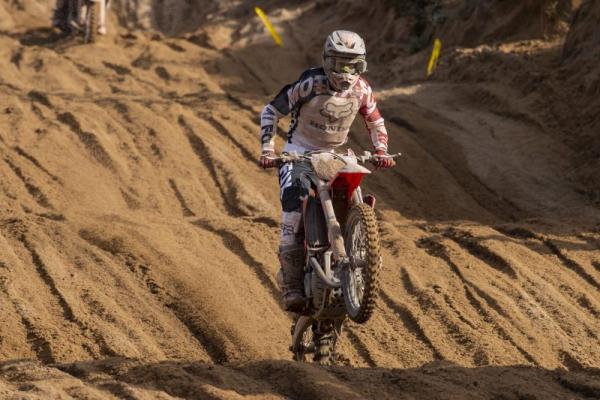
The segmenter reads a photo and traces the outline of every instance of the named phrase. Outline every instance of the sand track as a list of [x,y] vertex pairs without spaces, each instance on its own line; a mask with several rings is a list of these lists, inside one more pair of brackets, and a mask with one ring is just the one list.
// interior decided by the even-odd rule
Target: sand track
[[[0,395],[4,398],[358,398],[535,398],[552,399],[600,397],[598,375],[600,363],[600,214],[575,189],[568,172],[570,151],[533,122],[536,118],[510,106],[514,91],[506,87],[437,82],[383,85],[378,95],[389,126],[392,150],[405,153],[396,170],[374,173],[364,187],[377,195],[385,264],[382,293],[373,319],[365,327],[348,323],[340,346],[342,366],[325,369],[289,362],[289,317],[280,310],[275,279],[279,211],[276,175],[257,168],[257,111],[283,83],[295,79],[313,57],[321,37],[337,20],[326,21],[331,11],[297,5],[278,8],[272,17],[288,42],[308,38],[300,50],[276,49],[250,19],[239,17],[234,25],[226,12],[187,39],[153,37],[152,33],[122,31],[91,47],[41,28],[34,12],[43,2],[22,11],[8,0],[0,4],[12,12],[12,32],[0,34],[0,202]],[[355,149],[370,148],[362,127],[358,123],[349,143]],[[505,102],[500,116],[497,101]]]

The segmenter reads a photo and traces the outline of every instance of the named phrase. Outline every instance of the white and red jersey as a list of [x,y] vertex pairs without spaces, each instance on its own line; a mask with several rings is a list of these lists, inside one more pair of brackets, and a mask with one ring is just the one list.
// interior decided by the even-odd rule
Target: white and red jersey
[[375,150],[387,151],[388,135],[370,85],[364,78],[360,77],[354,87],[344,92],[336,92],[331,89],[323,68],[314,68],[303,72],[298,81],[284,87],[280,92],[261,112],[261,137],[262,151],[274,151],[274,140],[278,120],[291,112],[292,118],[284,151],[297,151],[332,150],[346,142],[348,133],[357,113],[363,117]]

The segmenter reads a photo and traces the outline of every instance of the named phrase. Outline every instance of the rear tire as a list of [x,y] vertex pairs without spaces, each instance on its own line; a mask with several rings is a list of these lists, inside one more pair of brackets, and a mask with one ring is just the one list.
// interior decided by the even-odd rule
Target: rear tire
[[351,209],[346,223],[345,242],[346,251],[351,260],[357,260],[342,271],[342,289],[349,318],[353,321],[359,323],[366,323],[370,318],[374,310],[379,290],[379,277],[382,264],[378,225],[374,209],[362,202]]
[[[312,317],[300,316],[296,318],[292,327],[292,343],[291,350],[293,354],[293,360],[301,362],[309,362],[308,354],[313,354],[312,361],[317,364],[326,366],[335,364],[336,355],[335,350],[337,337],[331,321],[322,321],[317,323]],[[320,326],[320,332],[318,326]]]
[[307,360],[306,355],[309,353],[314,352],[314,336],[312,328],[313,322],[312,318],[304,316],[300,316],[296,318],[292,328],[292,343],[291,350],[293,354],[293,358],[295,361],[306,362]]
[[315,351],[313,360],[316,363],[323,366],[327,366],[334,365],[335,361],[335,348],[336,342],[335,333],[332,328],[332,331],[326,334],[322,335],[315,335],[314,339]]

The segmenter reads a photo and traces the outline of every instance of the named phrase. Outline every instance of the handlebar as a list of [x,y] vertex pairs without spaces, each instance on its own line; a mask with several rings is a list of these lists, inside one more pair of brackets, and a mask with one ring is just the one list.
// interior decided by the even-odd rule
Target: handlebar
[[[345,157],[353,157],[360,163],[364,164],[369,162],[374,164],[382,158],[389,159],[394,159],[399,157],[403,154],[399,153],[382,155],[373,154],[367,151],[365,151],[362,156],[352,155],[346,155],[326,152],[332,155],[336,158],[346,163]],[[314,154],[323,154],[323,152],[309,152],[302,154],[295,152],[284,153],[277,157],[267,157],[267,159],[274,161],[275,165],[271,168],[279,167],[283,163],[293,162],[310,161]]]

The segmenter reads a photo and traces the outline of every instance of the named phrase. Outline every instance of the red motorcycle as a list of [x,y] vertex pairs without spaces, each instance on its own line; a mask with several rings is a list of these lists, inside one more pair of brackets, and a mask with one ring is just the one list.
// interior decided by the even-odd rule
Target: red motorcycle
[[[312,353],[314,362],[327,365],[335,361],[335,348],[346,316],[360,324],[367,322],[373,313],[379,288],[378,279],[382,264],[377,218],[374,211],[375,199],[372,195],[363,196],[360,184],[364,176],[372,172],[360,164],[375,162],[381,157],[367,152],[357,157],[350,149],[346,155],[329,152],[293,153],[285,154],[277,159],[279,163],[307,163],[315,173],[312,182],[312,189],[303,206],[306,254],[304,282],[304,295],[307,300],[304,310],[296,315],[292,327],[292,343],[290,348],[296,361],[307,361],[307,355]],[[400,153],[383,157],[397,158]]]

